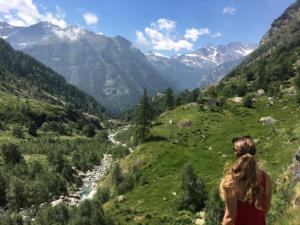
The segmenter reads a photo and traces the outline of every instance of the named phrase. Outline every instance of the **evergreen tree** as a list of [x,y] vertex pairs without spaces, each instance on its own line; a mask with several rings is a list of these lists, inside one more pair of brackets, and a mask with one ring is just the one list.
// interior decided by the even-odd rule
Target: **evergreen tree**
[[117,186],[121,183],[123,178],[122,175],[121,169],[119,164],[117,163],[116,163],[113,168],[112,173],[112,183],[116,186]]
[[5,163],[6,164],[12,166],[21,162],[23,158],[21,153],[16,145],[14,144],[8,143],[10,144],[4,144],[1,149],[1,154],[2,158]]
[[294,84],[297,90],[300,91],[300,70],[295,78],[294,83]]
[[7,179],[5,175],[5,172],[1,170],[0,171],[0,205],[3,205],[6,201],[5,196],[7,185]]
[[26,205],[25,186],[25,182],[18,178],[14,176],[12,177],[11,177],[9,185],[8,190],[6,193],[6,198],[8,202],[8,205],[9,209],[14,210],[16,211],[21,209],[22,207]]
[[206,101],[204,97],[203,93],[200,92],[200,93],[197,99],[198,107],[198,108],[200,111],[204,110],[205,102]]
[[24,137],[24,135],[22,129],[20,127],[16,126],[17,127],[13,127],[12,130],[12,135],[17,138],[23,139]]
[[95,128],[93,126],[89,125],[85,125],[82,130],[82,133],[87,137],[91,138],[95,136],[96,132],[95,133]]
[[167,109],[173,107],[174,105],[174,94],[172,89],[170,88],[169,87],[166,91],[165,96],[165,106]]
[[202,179],[198,178],[197,174],[195,173],[193,168],[191,164],[189,164],[184,167],[181,180],[181,189],[183,192],[183,194],[179,205],[179,209],[187,209],[192,211],[195,212],[202,210],[204,208],[206,200],[207,200],[207,195],[206,187]]
[[209,199],[206,203],[205,210],[205,224],[208,225],[212,225],[221,224],[224,214],[224,204],[220,196],[219,190],[215,188],[210,192]]
[[144,90],[144,94],[137,108],[135,117],[136,129],[136,138],[138,143],[143,143],[146,139],[147,134],[149,131],[149,127],[153,118],[154,118],[154,115],[146,89]]
[[245,106],[243,107],[252,108],[253,107],[253,103],[252,96],[251,95],[247,95],[244,99],[243,105]]
[[32,136],[37,136],[37,127],[35,123],[34,122],[30,122],[28,126],[28,133]]

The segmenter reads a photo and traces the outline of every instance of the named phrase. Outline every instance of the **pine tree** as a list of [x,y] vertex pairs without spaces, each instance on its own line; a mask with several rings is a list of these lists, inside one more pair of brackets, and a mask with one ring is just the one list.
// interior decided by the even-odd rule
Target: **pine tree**
[[1,150],[1,155],[3,160],[5,164],[12,166],[19,163],[23,160],[23,157],[17,145],[9,143],[7,144],[2,145]]
[[184,167],[181,180],[181,189],[183,193],[180,204],[179,205],[179,209],[187,209],[192,211],[195,212],[202,210],[204,208],[206,200],[207,200],[207,195],[206,187],[202,179],[200,179],[194,171],[194,170],[191,164],[188,164]]
[[205,210],[205,224],[208,225],[212,225],[221,224],[222,219],[224,215],[224,204],[220,196],[219,190],[216,188],[212,190],[210,194],[209,199],[206,203]]
[[252,96],[251,95],[247,95],[245,98],[243,103],[244,107],[251,108],[253,107],[253,103]]
[[121,169],[119,164],[117,163],[116,163],[113,168],[112,173],[112,183],[116,186],[117,186],[121,183],[123,179]]
[[169,87],[166,91],[165,96],[165,107],[168,109],[174,106],[174,94],[172,89],[170,88]]
[[28,133],[32,136],[37,136],[37,127],[35,123],[34,122],[30,122],[28,125]]
[[85,125],[82,130],[82,133],[87,137],[91,138],[95,136],[96,132],[95,133],[95,128],[93,126],[89,125]]
[[22,139],[24,138],[24,135],[22,130],[21,127],[17,126],[16,126],[12,128],[12,135],[17,138]]
[[137,108],[135,117],[136,133],[136,138],[138,143],[143,143],[146,139],[147,134],[149,131],[149,127],[154,116],[154,115],[150,102],[146,89],[144,90],[144,94]]

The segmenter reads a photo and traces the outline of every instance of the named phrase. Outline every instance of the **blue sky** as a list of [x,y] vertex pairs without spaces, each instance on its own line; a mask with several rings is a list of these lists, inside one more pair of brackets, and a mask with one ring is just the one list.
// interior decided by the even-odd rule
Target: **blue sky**
[[96,32],[100,32],[104,35],[109,36],[121,35],[133,42],[135,45],[146,51],[150,50],[168,55],[183,52],[190,51],[198,48],[207,43],[218,44],[224,44],[235,41],[258,43],[262,36],[270,27],[271,22],[280,15],[295,0],[174,0],[66,0],[62,1],[54,0],[0,0],[0,19],[16,25],[29,25],[39,21],[46,20],[57,24],[61,26],[73,25],[74,24]]

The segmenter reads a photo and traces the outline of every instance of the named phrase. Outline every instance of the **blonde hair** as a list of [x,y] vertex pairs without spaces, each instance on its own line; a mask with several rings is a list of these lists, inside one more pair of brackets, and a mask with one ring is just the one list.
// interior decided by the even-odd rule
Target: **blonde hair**
[[262,190],[259,184],[257,176],[257,164],[255,158],[250,154],[246,154],[239,157],[237,161],[228,171],[222,179],[220,186],[221,197],[225,200],[231,195],[236,193],[241,186],[237,185],[242,183],[245,190],[245,195],[243,201],[251,202],[255,203],[256,208],[261,208],[261,204],[260,200],[261,198]]

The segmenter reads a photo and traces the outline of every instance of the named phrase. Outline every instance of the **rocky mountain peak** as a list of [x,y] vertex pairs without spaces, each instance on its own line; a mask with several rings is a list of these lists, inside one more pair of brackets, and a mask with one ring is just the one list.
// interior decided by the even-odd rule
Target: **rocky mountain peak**
[[260,43],[260,45],[264,45],[268,43],[272,40],[276,38],[279,39],[280,36],[289,34],[289,32],[291,36],[299,27],[300,23],[300,1],[298,0],[297,1],[287,8],[283,14],[273,22],[270,29],[263,37]]

